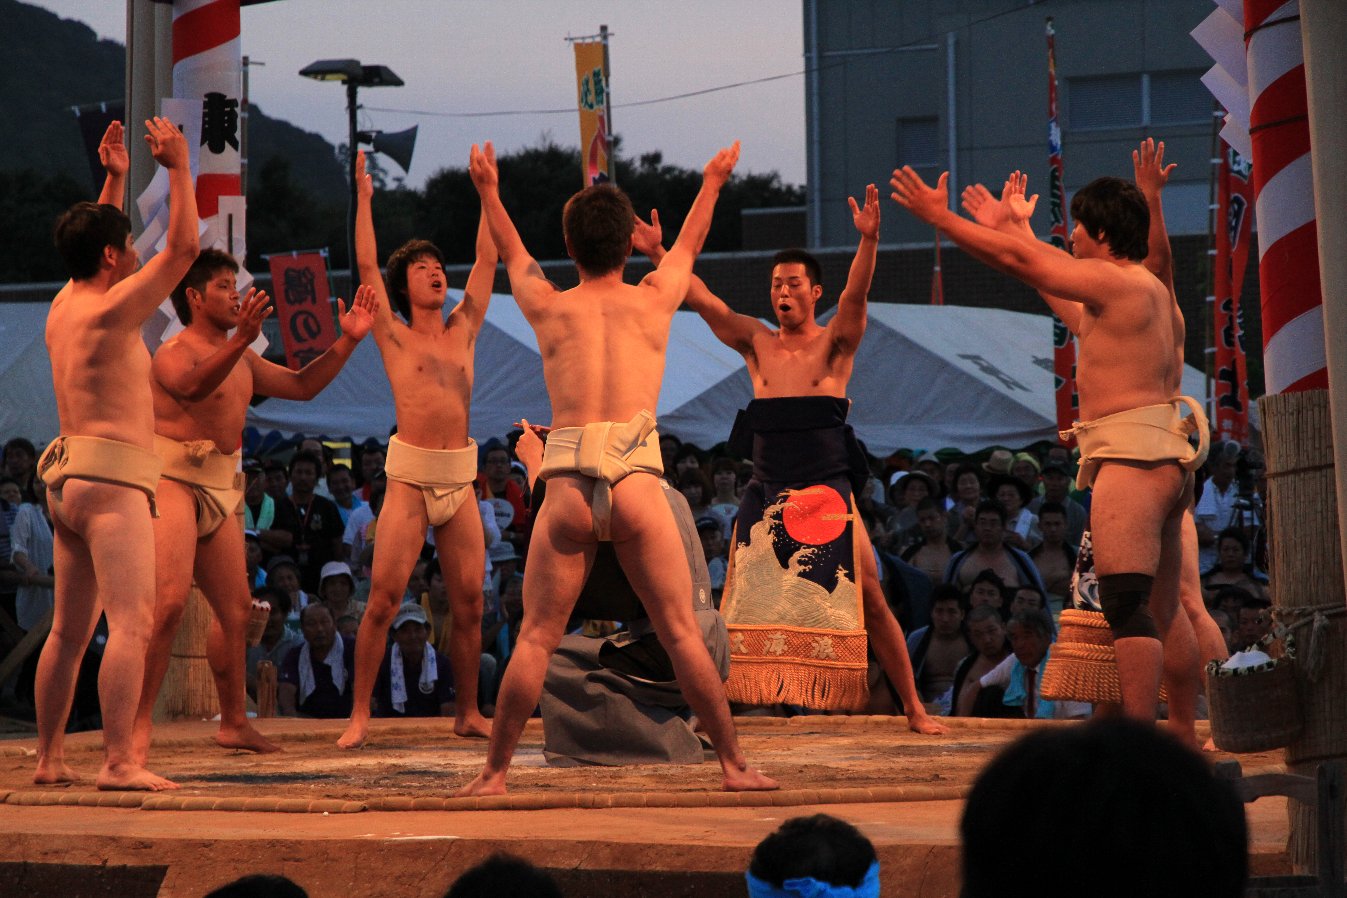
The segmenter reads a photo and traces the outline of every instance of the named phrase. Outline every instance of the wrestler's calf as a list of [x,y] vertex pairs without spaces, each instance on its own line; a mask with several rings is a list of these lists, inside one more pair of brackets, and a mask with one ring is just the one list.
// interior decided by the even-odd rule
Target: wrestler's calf
[[1099,596],[1101,608],[1115,638],[1139,637],[1159,639],[1159,632],[1149,606],[1149,601],[1154,579],[1152,575],[1137,573],[1122,573],[1098,576]]

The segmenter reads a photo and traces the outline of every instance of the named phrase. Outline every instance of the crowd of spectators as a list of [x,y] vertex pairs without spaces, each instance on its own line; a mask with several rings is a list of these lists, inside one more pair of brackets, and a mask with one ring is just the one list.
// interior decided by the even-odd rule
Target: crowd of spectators
[[[858,517],[871,536],[886,597],[907,634],[920,695],[933,714],[984,716],[1078,716],[1082,709],[1040,701],[1034,690],[1056,634],[1055,618],[1070,601],[1071,576],[1090,513],[1090,493],[1074,491],[1075,458],[1065,447],[1040,445],[1018,452],[998,448],[975,455],[902,451],[871,462],[871,480],[857,498]],[[340,717],[350,713],[352,648],[368,595],[384,488],[384,446],[305,439],[267,455],[244,457],[246,560],[249,583],[273,608],[260,645],[248,650],[248,690],[255,692],[259,662],[270,661],[278,671],[280,712]],[[1270,599],[1258,453],[1218,442],[1200,484],[1196,509],[1204,596],[1232,651],[1264,636],[1270,625]],[[529,473],[514,454],[518,431],[481,444],[476,489],[486,542],[480,703],[489,712],[519,631],[531,520]],[[51,527],[41,480],[33,475],[39,448],[17,437],[5,444],[0,470],[0,604],[6,653],[26,631],[48,627],[54,578]],[[453,684],[445,656],[451,611],[430,533],[407,585],[404,606],[387,638],[400,652],[387,654],[374,707],[380,716],[441,713],[452,704]],[[724,586],[738,503],[752,466],[719,446],[706,451],[665,432],[660,439],[667,480],[689,500],[718,603]],[[4,689],[7,704],[31,707],[36,651]],[[897,694],[874,664],[871,679],[881,710],[903,712]],[[573,630],[593,635],[611,631],[613,623],[573,620]],[[74,715],[98,723],[95,695]],[[95,671],[101,646],[96,637],[88,660]]]

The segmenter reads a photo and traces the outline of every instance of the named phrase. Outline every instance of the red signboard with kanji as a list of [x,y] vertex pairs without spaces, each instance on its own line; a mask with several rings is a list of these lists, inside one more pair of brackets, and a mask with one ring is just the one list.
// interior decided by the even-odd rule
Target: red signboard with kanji
[[288,367],[297,370],[321,354],[335,342],[337,336],[328,278],[326,257],[323,253],[312,252],[289,255],[271,255],[269,262],[273,282],[272,295],[280,328]]

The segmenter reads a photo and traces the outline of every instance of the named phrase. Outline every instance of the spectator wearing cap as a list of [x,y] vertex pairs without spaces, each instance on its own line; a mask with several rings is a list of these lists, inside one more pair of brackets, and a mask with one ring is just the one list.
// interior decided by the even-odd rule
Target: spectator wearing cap
[[[279,555],[290,553],[294,543],[294,532],[297,526],[293,505],[283,493],[287,475],[284,464],[272,461],[265,464],[254,458],[244,460],[245,486],[244,505],[245,529],[255,531],[264,556],[264,563]],[[281,499],[274,497],[270,488],[272,479],[278,474],[281,487]]]
[[1005,536],[1006,544],[1022,551],[1027,551],[1040,543],[1042,539],[1037,516],[1025,506],[1033,497],[1030,488],[1021,480],[1012,476],[997,476],[991,482],[988,489],[990,497],[1001,504],[1006,513]]
[[890,511],[886,524],[890,538],[883,548],[887,551],[896,552],[912,542],[918,534],[917,509],[922,500],[935,497],[937,492],[935,481],[920,471],[895,472],[889,485],[887,498]]
[[930,477],[935,483],[940,484],[943,478],[944,466],[935,452],[925,452],[916,459],[914,468]]
[[717,517],[707,514],[696,519],[695,524],[699,536],[709,575],[713,598],[717,606],[723,591],[728,563],[722,523]]
[[1027,507],[1031,512],[1041,517],[1043,504],[1056,503],[1062,507],[1066,519],[1065,542],[1072,547],[1079,547],[1088,523],[1088,509],[1070,495],[1072,484],[1072,476],[1068,467],[1061,464],[1051,456],[1048,462],[1043,468],[1041,476],[1043,488],[1043,494],[1030,500]]
[[366,604],[355,599],[356,583],[349,565],[341,561],[330,561],[321,568],[318,590],[319,600],[329,609],[335,621],[347,616],[354,616],[358,622],[363,616]]
[[987,461],[982,464],[983,471],[991,477],[1006,476],[1011,476],[1015,457],[1012,451],[1005,449],[995,449],[990,455]]
[[488,549],[488,557],[490,564],[490,571],[488,578],[490,587],[487,591],[493,596],[498,596],[502,594],[504,585],[519,569],[519,554],[511,543],[504,541],[500,541]]
[[403,604],[392,622],[392,647],[385,655],[376,678],[373,697],[373,716],[380,717],[453,717],[455,713],[454,698],[455,694],[449,659],[428,643],[429,628],[426,613],[419,604]]
[[312,603],[299,612],[303,643],[290,652],[278,671],[278,710],[281,715],[331,719],[349,717],[352,705],[352,675],[354,667],[354,640],[344,640],[337,631],[335,621],[327,607],[319,603]]

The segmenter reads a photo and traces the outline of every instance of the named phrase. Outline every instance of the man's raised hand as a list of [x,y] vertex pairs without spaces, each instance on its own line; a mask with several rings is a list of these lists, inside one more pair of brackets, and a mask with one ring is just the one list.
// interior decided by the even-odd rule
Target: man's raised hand
[[499,174],[492,142],[486,141],[480,150],[477,144],[473,144],[470,151],[469,170],[470,177],[479,192],[498,186],[499,180]]
[[662,249],[662,230],[656,209],[652,209],[649,222],[642,220],[639,215],[635,216],[635,220],[632,237],[633,248],[646,256],[650,256]]
[[738,160],[740,152],[740,143],[737,139],[730,147],[723,148],[704,166],[704,183],[717,189],[723,186],[728,180]]
[[978,224],[994,229],[999,227],[1005,220],[1005,211],[1001,202],[994,198],[984,185],[977,183],[964,188],[961,195],[961,205],[965,212]]
[[145,122],[147,133],[145,138],[153,158],[166,169],[186,169],[189,164],[189,154],[186,140],[182,133],[172,121],[161,117],[156,117]]
[[935,188],[929,187],[909,165],[894,170],[890,183],[894,189],[891,198],[923,221],[932,222],[944,211],[948,209],[948,171],[941,174]]
[[364,338],[370,331],[374,322],[374,316],[380,304],[373,286],[361,284],[357,289],[349,309],[346,309],[342,299],[338,298],[339,322],[343,335],[348,335],[358,341]]
[[357,151],[355,180],[358,198],[364,200],[372,199],[374,192],[372,178],[366,171],[366,158],[364,150]]
[[269,294],[251,287],[241,303],[239,314],[239,322],[234,336],[246,346],[250,345],[257,339],[262,327],[262,323],[272,312]]
[[855,198],[847,197],[853,218],[853,222],[857,230],[862,236],[878,240],[880,220],[880,208],[878,200],[878,191],[876,185],[868,184],[866,190],[864,207],[859,206]]
[[125,176],[129,168],[129,154],[124,142],[124,130],[121,121],[112,121],[107,128],[98,148],[99,159],[107,174],[116,177]]
[[1012,224],[1018,225],[1028,222],[1034,212],[1039,196],[1036,194],[1031,197],[1026,198],[1028,175],[1017,170],[1009,176],[1003,186],[1001,204],[1008,221]]
[[1148,197],[1158,195],[1166,184],[1172,171],[1176,167],[1176,163],[1164,164],[1164,141],[1157,142],[1152,138],[1148,138],[1140,143],[1138,150],[1133,151],[1134,179],[1137,186]]

